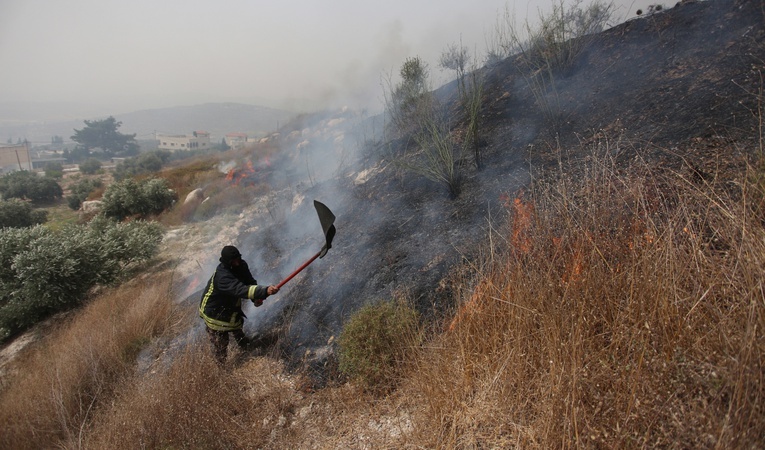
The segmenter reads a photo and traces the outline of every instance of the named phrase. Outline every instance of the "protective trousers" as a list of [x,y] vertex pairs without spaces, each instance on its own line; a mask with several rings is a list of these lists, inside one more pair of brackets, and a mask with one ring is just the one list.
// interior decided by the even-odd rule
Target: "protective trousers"
[[223,364],[227,358],[227,350],[229,342],[229,333],[233,334],[235,341],[240,348],[245,349],[248,343],[248,340],[241,329],[230,331],[217,331],[209,328],[206,328],[213,350],[213,356],[219,364]]

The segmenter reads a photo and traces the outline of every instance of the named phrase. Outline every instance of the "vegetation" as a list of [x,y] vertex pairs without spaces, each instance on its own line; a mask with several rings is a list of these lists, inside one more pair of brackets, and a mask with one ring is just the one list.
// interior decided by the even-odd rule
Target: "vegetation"
[[71,194],[67,198],[68,206],[73,210],[78,210],[86,199],[87,201],[88,196],[97,189],[103,187],[101,180],[93,178],[85,178],[70,187]]
[[36,210],[27,202],[16,199],[12,199],[7,201],[0,201],[0,228],[10,227],[11,228],[18,228],[29,227],[47,222],[47,212],[44,210]]
[[[4,424],[3,431],[0,435],[0,447],[22,450],[61,445],[82,448],[87,443],[94,418],[100,417],[109,404],[119,400],[114,398],[123,385],[133,385],[132,376],[138,377],[135,366],[139,351],[153,338],[173,335],[181,312],[171,299],[173,295],[168,278],[147,284],[134,283],[109,290],[86,305],[75,320],[57,320],[57,326],[51,327],[45,341],[26,359],[24,370],[12,375],[4,374],[0,394],[0,416]],[[107,448],[132,447],[140,440],[133,440],[124,435],[119,444]],[[151,415],[143,414],[144,419],[153,420]],[[191,401],[198,402],[203,397],[196,397]],[[191,384],[195,378],[189,377],[187,381]],[[225,386],[225,376],[219,379]],[[86,448],[97,448],[92,444]]]
[[[225,368],[214,363],[192,306],[180,309],[170,273],[144,274],[140,279],[93,297],[80,312],[58,320],[46,336],[5,367],[0,386],[0,448],[38,448],[41,442],[55,448],[447,448],[763,448],[765,421],[761,399],[765,398],[765,280],[765,153],[760,119],[759,136],[741,141],[759,148],[725,148],[726,155],[755,155],[754,160],[736,160],[738,171],[692,178],[661,160],[642,159],[658,149],[628,147],[600,132],[577,149],[557,148],[561,155],[569,151],[584,158],[535,175],[526,192],[502,194],[507,210],[502,220],[491,223],[478,258],[466,258],[437,288],[453,293],[454,309],[446,312],[442,303],[424,326],[405,300],[369,305],[352,315],[338,341],[339,369],[353,381],[331,378],[327,386],[315,392],[271,355],[234,354]],[[0,284],[20,278],[7,270],[30,267],[23,276],[54,281],[24,297],[33,299],[81,266],[77,263],[61,264],[45,227],[3,230],[0,244]],[[203,179],[210,199],[194,213],[235,207],[252,189],[228,184],[209,159],[161,174],[185,191]],[[105,248],[143,250],[144,236],[114,239],[122,244]],[[99,217],[93,225],[93,236],[109,235],[108,228],[140,224],[116,224]],[[4,255],[28,249],[46,254],[17,261]],[[425,157],[428,144],[412,133],[418,156]],[[32,288],[32,280],[21,288],[3,284],[5,294]],[[430,142],[453,138],[446,126]],[[56,243],[59,252],[75,245]],[[79,253],[94,255],[92,248],[80,248]]]
[[448,119],[440,114],[435,109],[418,117],[420,129],[415,133],[414,138],[420,153],[405,156],[398,162],[404,167],[423,176],[429,180],[442,184],[448,189],[449,197],[453,199],[458,197],[461,191],[461,186],[463,178],[463,171],[461,153],[461,148],[455,141],[449,127]]
[[80,163],[79,166],[80,172],[84,174],[91,175],[95,174],[101,169],[102,165],[101,161],[95,158],[89,158]]
[[157,225],[137,221],[124,224],[118,224],[102,218],[94,220],[90,225],[71,225],[57,232],[43,226],[16,229],[12,228],[0,228],[0,285],[3,293],[0,299],[0,340],[4,340],[57,312],[64,311],[80,304],[86,297],[90,288],[98,284],[108,284],[117,280],[126,266],[146,260],[156,253],[162,236],[161,228]]
[[[761,272],[765,264],[765,229],[747,196],[763,194],[744,178],[733,192],[727,179],[696,185],[675,173],[636,164],[622,171],[604,151],[595,149],[585,170],[564,169],[555,178],[537,182],[525,196],[507,200],[511,220],[494,229],[481,257],[451,283],[460,308],[440,327],[432,326],[426,342],[407,339],[405,323],[417,323],[411,311],[392,301],[365,308],[349,322],[340,341],[344,369],[364,392],[350,386],[330,387],[307,397],[295,391],[277,363],[258,357],[225,373],[214,364],[203,342],[190,342],[170,362],[147,377],[130,369],[138,343],[149,337],[123,337],[122,332],[149,329],[148,336],[162,332],[173,297],[164,295],[167,284],[141,284],[141,292],[122,289],[107,293],[25,359],[25,365],[0,394],[0,413],[8,431],[1,436],[3,447],[25,449],[42,438],[65,447],[126,448],[140,441],[153,448],[188,446],[219,448],[280,447],[312,442],[330,446],[360,429],[354,418],[389,417],[398,426],[383,429],[372,445],[433,448],[506,447],[706,447],[712,442],[724,448],[758,448],[764,425],[758,402],[765,393],[765,344],[755,331],[765,322]],[[200,415],[210,420],[189,422]]]
[[85,127],[79,130],[75,129],[75,134],[70,138],[78,144],[75,149],[70,152],[66,149],[63,155],[73,162],[78,162],[90,158],[93,151],[97,150],[106,157],[123,157],[137,155],[139,148],[135,140],[135,134],[129,135],[123,134],[118,131],[122,123],[111,117],[101,120],[84,120]]
[[390,80],[385,95],[386,111],[391,122],[392,129],[401,134],[405,134],[413,129],[413,122],[416,123],[418,117],[429,113],[432,106],[429,91],[429,74],[427,64],[418,57],[410,57],[405,60],[399,71],[400,81],[394,85]]
[[142,218],[160,213],[171,206],[177,199],[176,193],[170,189],[167,181],[161,178],[153,178],[139,182],[131,178],[115,183],[107,187],[102,199],[103,203],[102,212],[107,217],[116,219],[121,221],[128,217],[136,216]]
[[44,172],[46,177],[59,180],[63,178],[63,167],[61,163],[55,162],[50,162],[45,165]]
[[170,152],[166,150],[156,150],[158,151],[147,152],[133,158],[128,159],[117,164],[114,173],[115,180],[120,181],[131,177],[153,173],[160,171],[162,167],[170,158]]
[[366,389],[376,391],[385,391],[395,386],[405,366],[404,362],[411,358],[410,354],[418,343],[418,315],[415,309],[400,300],[384,302],[374,305],[367,305],[355,313],[348,321],[339,339],[339,369]]
[[576,1],[567,6],[562,0],[558,3],[553,2],[551,11],[545,14],[540,13],[538,24],[532,24],[527,21],[521,25],[516,22],[516,17],[508,8],[498,21],[489,52],[489,61],[497,61],[512,55],[518,55],[519,69],[553,129],[558,130],[565,120],[564,114],[571,114],[561,107],[555,82],[556,76],[572,69],[585,48],[606,25],[610,19],[614,8],[612,3],[596,1],[583,6],[581,1]]
[[411,136],[416,145],[416,149],[399,156],[396,162],[402,167],[446,187],[451,198],[456,198],[460,194],[462,179],[462,166],[461,149],[456,143],[450,129],[449,118],[443,113],[443,109],[428,90],[428,79],[429,75],[427,67],[419,58],[407,58],[400,70],[401,81],[394,87],[389,86],[389,91],[386,95],[386,109],[391,121],[391,126],[397,135]]
[[[480,170],[482,165],[481,148],[481,120],[480,113],[482,102],[484,83],[482,76],[477,66],[471,66],[471,58],[467,48],[460,45],[451,44],[441,55],[439,64],[442,68],[452,70],[456,73],[457,78],[458,102],[465,118],[466,123],[464,141],[465,150],[472,150],[475,167]],[[468,74],[467,68],[471,69]]]
[[61,187],[54,179],[47,177],[41,177],[32,172],[26,171],[16,171],[0,177],[0,194],[5,200],[14,198],[29,200],[36,203],[49,202],[59,199],[63,196],[63,191]]

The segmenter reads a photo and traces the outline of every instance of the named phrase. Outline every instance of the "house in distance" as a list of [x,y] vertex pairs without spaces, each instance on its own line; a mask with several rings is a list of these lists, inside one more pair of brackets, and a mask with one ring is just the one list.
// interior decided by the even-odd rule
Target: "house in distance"
[[170,151],[185,150],[207,149],[211,147],[210,140],[210,133],[203,131],[195,131],[190,135],[170,135],[156,134],[156,138],[159,143],[157,148]]

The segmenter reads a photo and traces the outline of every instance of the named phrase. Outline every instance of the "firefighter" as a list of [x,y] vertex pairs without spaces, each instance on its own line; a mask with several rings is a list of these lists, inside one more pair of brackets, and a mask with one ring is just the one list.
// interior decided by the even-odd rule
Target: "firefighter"
[[227,357],[227,349],[229,342],[229,334],[232,334],[240,348],[247,348],[248,341],[242,329],[245,316],[242,310],[242,299],[250,299],[257,308],[262,305],[264,299],[271,295],[275,294],[280,290],[274,285],[265,286],[257,284],[241,254],[235,246],[225,246],[222,250],[218,265],[203,292],[199,307],[199,315],[205,322],[207,332],[213,347],[213,354],[218,364],[223,364]]

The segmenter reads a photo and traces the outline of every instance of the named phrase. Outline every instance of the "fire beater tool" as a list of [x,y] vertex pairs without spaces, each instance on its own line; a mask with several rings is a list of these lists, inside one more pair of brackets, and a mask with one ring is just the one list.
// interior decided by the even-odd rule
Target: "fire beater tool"
[[334,214],[322,203],[314,200],[314,205],[318,215],[326,240],[325,244],[320,251],[315,254],[298,268],[279,283],[276,287],[280,288],[314,261],[318,258],[323,258],[331,247],[332,240],[336,232],[334,224],[335,218]]

